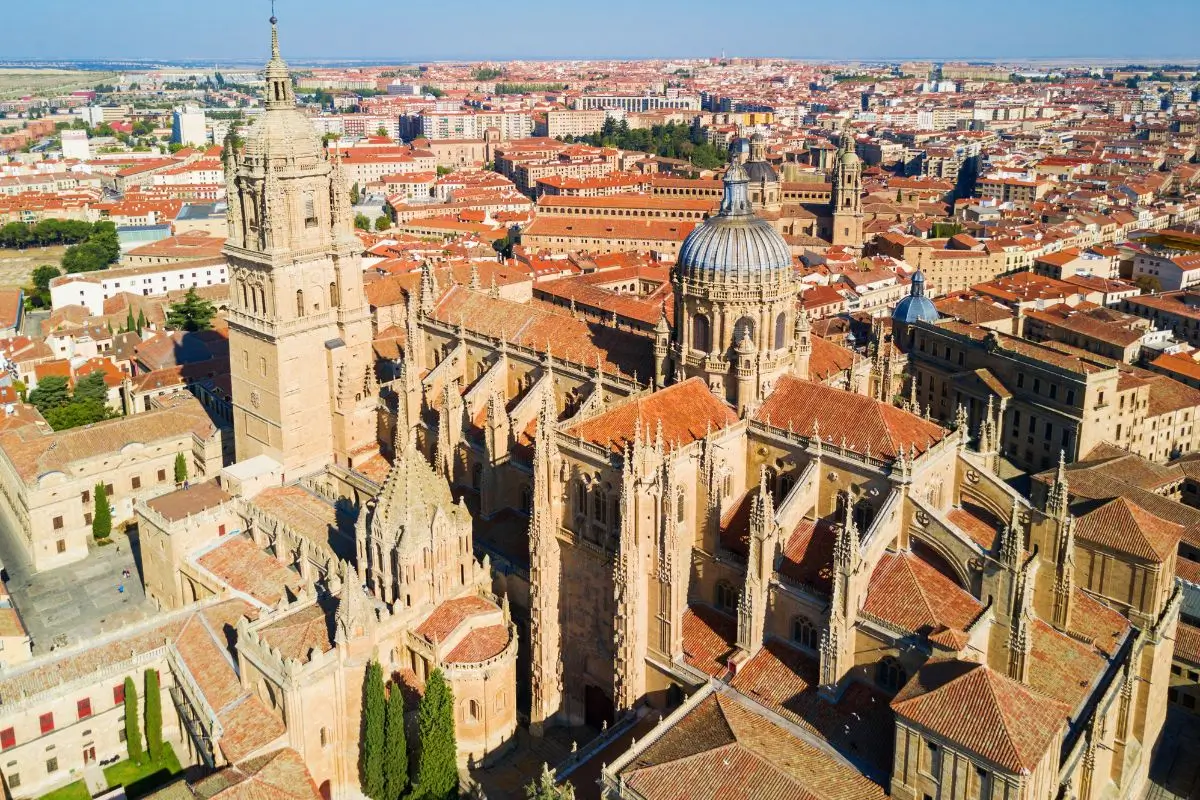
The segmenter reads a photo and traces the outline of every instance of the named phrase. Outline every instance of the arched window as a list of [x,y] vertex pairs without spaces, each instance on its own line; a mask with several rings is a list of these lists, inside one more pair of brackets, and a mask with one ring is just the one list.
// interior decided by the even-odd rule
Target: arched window
[[481,489],[483,469],[482,464],[476,462],[472,467],[472,487],[477,490]]
[[520,493],[520,511],[525,514],[531,514],[532,510],[532,493],[530,487],[527,485],[522,485]]
[[779,497],[781,501],[788,496],[795,484],[795,478],[791,473],[786,473],[781,475],[779,481]]
[[258,298],[256,310],[260,310],[264,314],[269,313],[269,310],[264,288],[260,286],[256,290]]
[[606,524],[608,516],[608,502],[607,493],[599,489],[594,493],[593,502],[593,517],[599,523]]
[[692,348],[704,352],[709,352],[711,345],[710,322],[706,315],[698,314],[693,318],[692,331]]
[[588,492],[586,484],[581,480],[576,483],[576,509],[578,514],[586,515],[588,503]]
[[715,603],[717,608],[728,613],[732,613],[735,609],[737,604],[737,598],[735,588],[728,582],[723,580],[717,582],[715,594]]
[[888,656],[877,663],[875,680],[878,685],[890,691],[897,691],[907,682],[907,673],[896,657]]
[[243,280],[239,280],[238,284],[240,292],[241,302],[242,309],[249,309],[250,305],[248,299],[248,291],[246,282]]
[[479,703],[473,699],[469,701],[469,715],[471,720],[478,720],[480,713]]
[[799,616],[793,619],[792,630],[792,637],[793,641],[805,648],[814,650],[818,649],[820,636],[818,630],[811,620],[803,616]]
[[780,312],[776,319],[775,328],[775,334],[774,349],[781,349],[785,347],[786,335],[786,313]]
[[305,314],[304,295],[303,290],[296,290],[296,312],[298,317],[303,317]]
[[734,328],[733,344],[735,347],[741,342],[744,337],[748,337],[753,343],[755,334],[755,328],[753,319],[749,317],[742,317],[735,323]]
[[677,491],[676,502],[676,516],[677,522],[682,523],[685,521],[686,513],[686,492],[684,487],[680,486]]
[[330,308],[337,308],[340,304],[340,293],[336,282],[331,282],[329,285],[329,302]]
[[329,742],[328,729],[323,726],[320,730],[320,745],[323,749],[327,747]]
[[[251,303],[250,304],[254,313],[260,313],[259,288],[252,285],[249,289]],[[265,313],[265,309],[262,309]]]

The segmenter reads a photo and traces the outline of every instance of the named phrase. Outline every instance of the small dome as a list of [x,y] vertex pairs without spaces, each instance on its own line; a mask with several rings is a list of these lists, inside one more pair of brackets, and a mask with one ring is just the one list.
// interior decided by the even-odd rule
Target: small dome
[[897,303],[892,315],[894,321],[909,324],[920,322],[934,323],[940,318],[940,314],[930,299],[926,297],[924,288],[925,280],[922,272],[918,270],[913,276],[909,294]]
[[744,167],[750,180],[755,183],[759,183],[763,181],[770,183],[779,182],[778,174],[771,164],[766,161],[747,161]]
[[677,271],[680,278],[688,281],[754,283],[774,282],[790,278],[793,266],[791,251],[786,241],[767,221],[754,214],[747,193],[749,177],[746,169],[735,161],[724,175],[724,195],[720,212],[694,229],[683,243],[677,262]]

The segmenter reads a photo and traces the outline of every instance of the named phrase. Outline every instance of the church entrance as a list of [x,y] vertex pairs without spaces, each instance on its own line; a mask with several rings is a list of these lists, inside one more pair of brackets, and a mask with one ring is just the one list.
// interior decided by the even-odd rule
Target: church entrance
[[585,687],[584,703],[585,707],[585,724],[597,730],[614,723],[615,711],[613,703],[609,697],[600,687],[590,684]]

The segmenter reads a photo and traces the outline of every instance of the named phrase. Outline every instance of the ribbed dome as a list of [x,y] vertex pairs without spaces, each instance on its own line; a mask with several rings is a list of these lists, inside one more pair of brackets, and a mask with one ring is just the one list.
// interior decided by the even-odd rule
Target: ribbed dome
[[744,167],[751,182],[758,183],[764,180],[769,183],[778,182],[779,178],[778,174],[770,163],[766,161],[746,161]]
[[893,320],[907,324],[923,321],[933,323],[940,319],[940,314],[931,300],[925,296],[924,289],[925,280],[922,272],[918,270],[913,276],[909,295],[903,298],[896,306],[892,315]]
[[748,175],[745,168],[735,162],[727,170],[724,177],[724,195],[720,212],[692,231],[684,242],[677,263],[677,271],[681,279],[693,281],[753,283],[774,282],[790,275],[793,263],[789,246],[780,234],[766,221],[753,213],[747,194]]

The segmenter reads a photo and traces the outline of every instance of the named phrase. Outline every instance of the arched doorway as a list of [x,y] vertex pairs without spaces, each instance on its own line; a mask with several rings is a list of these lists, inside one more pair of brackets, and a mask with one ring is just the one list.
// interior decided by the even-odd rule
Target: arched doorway
[[615,711],[613,702],[601,688],[589,683],[585,688],[584,697],[585,724],[598,730],[612,724],[615,719]]

